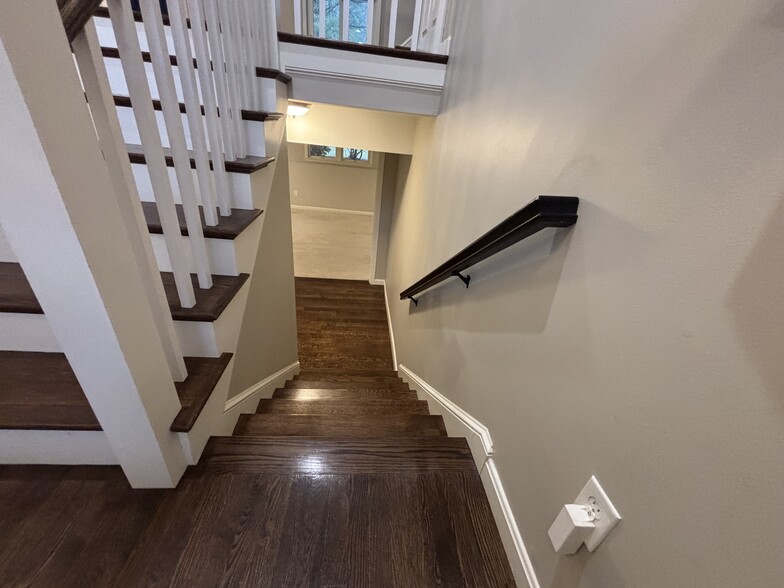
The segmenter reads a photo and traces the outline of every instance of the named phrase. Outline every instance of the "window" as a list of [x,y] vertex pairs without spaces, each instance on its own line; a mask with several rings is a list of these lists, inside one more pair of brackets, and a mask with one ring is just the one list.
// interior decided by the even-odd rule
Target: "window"
[[[342,39],[342,18],[343,4],[341,0],[325,0],[325,28],[324,37],[328,39],[347,40],[352,42],[363,43],[369,42],[367,32],[368,0],[349,0],[348,29],[348,39]],[[309,0],[308,4],[311,6],[313,36],[320,37],[320,0]]]
[[365,149],[340,147],[310,144],[306,146],[306,159],[313,161],[327,162],[347,165],[372,166],[372,153]]

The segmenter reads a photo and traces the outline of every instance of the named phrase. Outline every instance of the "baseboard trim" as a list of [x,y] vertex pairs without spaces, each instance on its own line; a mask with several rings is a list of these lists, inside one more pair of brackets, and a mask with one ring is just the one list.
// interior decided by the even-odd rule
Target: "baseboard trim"
[[392,322],[388,297],[387,293],[386,280],[377,280],[383,287],[385,303],[386,314],[390,338],[393,361],[393,369],[397,370],[398,366],[396,348],[393,325]]
[[311,210],[315,211],[328,212],[352,214],[368,216],[374,215],[374,211],[361,211],[346,209],[342,209],[327,207],[321,207],[305,205],[299,205],[291,204],[290,207],[296,210]]
[[368,280],[371,285],[378,285],[385,286],[385,279],[372,278]]
[[489,429],[470,414],[450,400],[401,363],[398,370],[403,380],[417,390],[419,398],[427,401],[431,414],[440,414],[443,418],[449,435],[455,437],[465,437],[469,444],[499,531],[516,582],[521,586],[527,585],[531,588],[541,588],[508,500],[494,461],[493,454],[494,448]]
[[229,412],[239,405],[247,401],[260,392],[282,378],[287,378],[291,375],[295,375],[299,372],[300,366],[300,362],[296,361],[243,391],[239,394],[229,399],[226,403],[224,413]]

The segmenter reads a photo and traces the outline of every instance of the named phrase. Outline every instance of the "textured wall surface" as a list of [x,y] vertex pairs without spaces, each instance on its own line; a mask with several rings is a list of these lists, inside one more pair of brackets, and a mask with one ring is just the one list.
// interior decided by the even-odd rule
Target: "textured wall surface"
[[[784,262],[784,2],[771,0],[723,2],[693,0],[552,2],[459,2],[443,111],[437,121],[420,121],[411,168],[395,207],[386,277],[400,361],[485,424],[493,433],[498,468],[543,587],[779,586],[784,576],[781,487],[784,483]],[[469,291],[457,279],[422,297],[418,307],[397,300],[397,293],[539,194],[580,195],[580,222],[570,231],[543,233],[472,269]],[[598,551],[559,558],[551,547],[546,531],[563,503],[573,500],[591,474],[596,474],[625,518]]]

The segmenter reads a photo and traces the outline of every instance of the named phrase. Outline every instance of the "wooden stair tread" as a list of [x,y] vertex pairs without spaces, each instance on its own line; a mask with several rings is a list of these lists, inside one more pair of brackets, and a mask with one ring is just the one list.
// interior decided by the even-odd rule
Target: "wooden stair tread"
[[344,415],[258,414],[245,414],[240,417],[234,431],[233,435],[302,436],[331,437],[381,437],[398,435],[437,436],[447,436],[442,417],[435,415],[416,415],[394,414],[367,416]]
[[438,471],[477,471],[466,440],[462,438],[437,437],[433,436],[418,437],[366,438],[359,439],[298,437],[242,436],[238,437],[213,437],[208,443],[202,458],[205,469],[217,473],[243,472],[281,474],[299,473],[316,474],[384,473],[403,472],[414,473]]
[[350,400],[291,400],[277,398],[260,400],[256,414],[309,414],[361,416],[365,415],[402,414],[418,414],[425,415],[429,414],[428,407],[426,401],[409,400],[354,399]]
[[278,32],[278,38],[280,42],[297,44],[376,55],[443,64],[448,64],[448,56],[437,54],[371,45],[306,36],[283,32]]
[[67,359],[63,353],[0,351],[0,429],[70,430],[89,431],[100,431],[101,427]]
[[195,273],[191,275],[197,304],[191,308],[182,308],[179,303],[173,273],[167,272],[160,272],[173,320],[212,322],[216,321],[249,277],[249,274],[243,273],[237,276],[213,275],[213,287],[209,289],[202,289],[198,287],[198,279]]
[[219,358],[208,358],[188,357],[184,358],[185,363],[188,374],[187,378],[182,382],[175,383],[176,388],[182,407],[169,429],[174,432],[187,432],[191,430],[234,354],[224,352]]
[[[219,224],[215,226],[209,226],[205,224],[203,206],[198,206],[202,222],[203,233],[206,238],[222,239],[231,240],[235,239],[262,214],[263,210],[232,209],[230,216],[219,215]],[[142,206],[149,233],[162,234],[163,232],[157,207],[154,202],[142,202]],[[182,236],[188,236],[188,231],[183,206],[177,203],[176,208]]]
[[[274,79],[282,83],[287,84],[293,81],[291,77],[280,70],[263,67],[256,67],[256,76],[261,78]],[[102,46],[101,49],[103,57],[119,59],[119,50],[115,47]],[[143,61],[151,63],[151,54],[147,51],[141,51]],[[169,55],[171,66],[178,66],[178,61],[176,55]],[[198,61],[193,57],[193,64],[194,68],[198,68]],[[142,16],[139,14],[140,22]],[[108,17],[108,10],[105,16]],[[212,68],[212,62],[209,67]]]
[[[278,120],[284,116],[282,113],[274,112],[242,109],[241,114],[243,120],[252,121],[263,122],[267,120]],[[116,107],[133,107],[130,96],[117,95],[113,95],[114,103]],[[162,111],[162,105],[159,99],[152,99],[153,110]],[[179,103],[179,111],[184,114],[187,112],[185,103]],[[205,114],[204,106],[201,104],[201,115]]]
[[283,388],[277,388],[273,394],[273,398],[289,399],[294,400],[345,400],[384,399],[417,400],[417,396],[415,392],[411,391],[396,391],[373,389],[313,389]]
[[11,262],[0,262],[0,312],[10,313],[43,314],[43,310],[37,300],[20,264]]
[[400,381],[379,382],[375,380],[359,381],[308,380],[290,380],[285,383],[284,388],[330,389],[328,388],[352,389],[402,391],[408,391],[409,387],[404,382]]
[[[198,280],[195,274],[191,276],[197,303],[193,308],[185,309],[180,306],[172,272],[161,272],[161,277],[171,312],[174,320],[215,322],[250,276],[244,273],[237,276],[213,275],[213,288],[205,290],[198,287]],[[0,262],[0,312],[6,312],[39,314],[43,312],[35,297],[19,263]]]
[[[247,156],[247,157],[225,162],[226,172],[249,174],[264,168],[276,160],[272,157],[267,157]],[[138,164],[146,164],[144,153],[141,145],[126,144],[126,146],[131,163]],[[171,149],[167,148],[163,148],[167,166],[173,167],[174,163]],[[191,166],[195,170],[196,164],[192,151],[189,151]]]

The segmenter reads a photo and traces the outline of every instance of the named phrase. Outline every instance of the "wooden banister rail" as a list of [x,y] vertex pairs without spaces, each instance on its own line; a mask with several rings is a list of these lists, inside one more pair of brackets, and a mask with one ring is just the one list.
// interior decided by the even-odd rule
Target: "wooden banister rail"
[[416,295],[451,277],[459,277],[468,287],[471,276],[464,276],[461,272],[523,239],[548,227],[564,228],[577,223],[578,197],[556,196],[540,196],[489,231],[411,286],[400,293],[400,300],[410,299],[416,304]]
[[81,32],[87,22],[94,14],[102,0],[57,0],[57,4],[69,43],[73,41],[77,35]]

